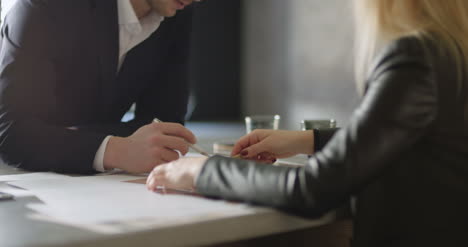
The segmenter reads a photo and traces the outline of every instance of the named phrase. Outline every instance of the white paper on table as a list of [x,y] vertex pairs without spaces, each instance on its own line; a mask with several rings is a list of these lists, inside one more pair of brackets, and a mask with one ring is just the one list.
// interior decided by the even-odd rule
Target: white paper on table
[[38,212],[25,215],[30,219],[51,223],[64,225],[68,225],[73,227],[102,234],[114,234],[127,233],[130,231],[136,231],[148,229],[149,227],[144,228],[140,228],[134,227],[130,229],[123,224],[88,224],[86,225],[76,224],[69,222],[56,218],[49,217],[48,215],[42,214]]
[[182,156],[182,158],[187,157],[187,158],[190,157],[207,157],[199,153],[195,152],[189,152],[184,156]]
[[11,175],[0,175],[0,182],[6,182],[17,181],[28,180],[49,179],[62,178],[66,178],[70,176],[68,176],[50,172],[36,172],[34,173],[15,174]]
[[13,195],[15,198],[26,197],[30,197],[35,195],[26,190],[14,187],[4,183],[0,183],[0,191],[6,193]]
[[115,176],[95,176],[91,177],[77,177],[62,179],[19,181],[8,183],[28,190],[38,197],[46,205],[28,205],[29,208],[46,215],[77,224],[88,224],[117,222],[150,218],[157,222],[166,222],[175,221],[189,217],[195,218],[199,217],[222,216],[233,216],[252,213],[251,209],[241,204],[237,204],[191,196],[175,195],[163,195],[148,191],[144,185],[138,184],[121,182],[123,177]]

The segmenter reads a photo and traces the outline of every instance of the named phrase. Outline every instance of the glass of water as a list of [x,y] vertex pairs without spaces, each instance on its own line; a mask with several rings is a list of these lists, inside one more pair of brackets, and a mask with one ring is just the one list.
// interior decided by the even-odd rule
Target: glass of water
[[324,129],[337,128],[337,123],[335,119],[317,119],[315,120],[302,120],[301,123],[301,130]]
[[249,116],[245,117],[246,130],[247,134],[256,129],[272,129],[276,130],[279,129],[280,119],[281,119],[279,115],[257,115],[253,116]]

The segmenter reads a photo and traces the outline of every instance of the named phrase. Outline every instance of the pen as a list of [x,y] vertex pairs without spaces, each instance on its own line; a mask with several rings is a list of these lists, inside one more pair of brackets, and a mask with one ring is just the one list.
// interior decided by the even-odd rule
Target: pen
[[[187,143],[189,146],[191,148],[200,154],[201,154],[207,157],[211,157],[211,155],[207,152],[201,148],[201,147],[195,144],[192,144],[187,142]],[[159,123],[163,123],[162,121],[157,118],[155,118],[154,117],[153,122]]]

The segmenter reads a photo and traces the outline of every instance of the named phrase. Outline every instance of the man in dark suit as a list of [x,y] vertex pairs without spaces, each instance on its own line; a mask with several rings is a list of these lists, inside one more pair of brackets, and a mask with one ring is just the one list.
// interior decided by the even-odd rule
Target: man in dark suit
[[[188,59],[191,24],[191,0],[18,0],[7,14],[2,27],[2,38],[0,56],[0,156],[6,163],[30,170],[47,170],[72,173],[90,173],[118,168],[137,173],[150,171],[156,165],[177,159],[179,155],[176,151],[186,154],[189,142],[196,143],[194,135],[179,123],[183,123],[188,99]],[[135,104],[135,118],[128,122],[121,122],[122,116]],[[154,117],[171,123],[153,123]]]

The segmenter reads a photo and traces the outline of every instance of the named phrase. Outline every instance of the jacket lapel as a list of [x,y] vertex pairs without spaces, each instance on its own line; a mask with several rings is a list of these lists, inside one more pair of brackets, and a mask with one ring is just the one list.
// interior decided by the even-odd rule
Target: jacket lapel
[[100,72],[101,90],[105,108],[109,107],[112,102],[113,90],[117,74],[119,46],[119,32],[118,17],[117,4],[115,0],[95,0],[96,12],[97,40],[99,65],[100,65]]

